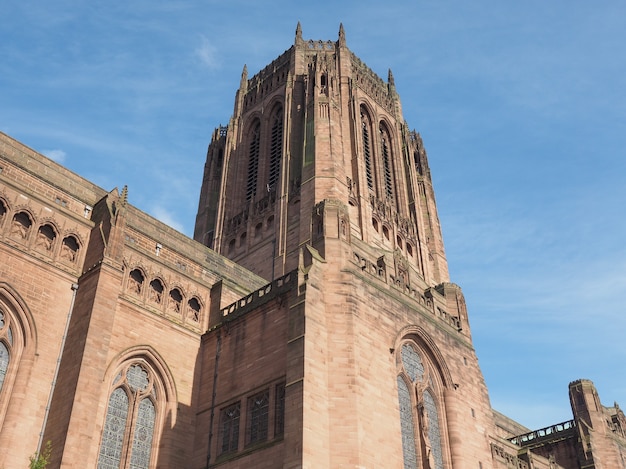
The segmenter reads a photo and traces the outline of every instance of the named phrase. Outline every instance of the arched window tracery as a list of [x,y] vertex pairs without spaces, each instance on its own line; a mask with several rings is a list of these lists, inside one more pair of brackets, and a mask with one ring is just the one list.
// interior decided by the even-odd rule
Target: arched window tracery
[[113,388],[108,401],[97,464],[97,469],[118,469],[122,468],[139,469],[146,469],[150,467],[150,462],[153,458],[157,426],[157,412],[162,399],[163,392],[159,378],[151,367],[142,360],[130,360],[122,366],[113,383]]
[[404,469],[443,469],[443,455],[440,412],[437,403],[436,383],[431,367],[418,351],[414,344],[405,341],[400,348],[400,373],[397,377]]
[[2,391],[5,378],[8,371],[11,358],[11,351],[13,344],[13,336],[9,317],[4,311],[0,309],[0,394]]
[[31,328],[25,304],[7,284],[0,282],[0,429],[12,397],[12,389],[20,372],[20,364],[22,357],[33,343],[33,332]]

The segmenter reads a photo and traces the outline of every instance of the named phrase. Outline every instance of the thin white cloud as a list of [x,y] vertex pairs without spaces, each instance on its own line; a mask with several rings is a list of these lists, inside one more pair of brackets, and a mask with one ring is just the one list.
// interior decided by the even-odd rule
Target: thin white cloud
[[217,55],[217,48],[213,45],[210,42],[206,37],[202,35],[201,38],[201,43],[194,51],[195,56],[199,59],[201,63],[210,69],[214,69],[219,68],[219,61]]
[[173,228],[178,231],[184,232],[184,227],[175,217],[172,213],[165,208],[161,206],[154,206],[150,211],[153,216],[162,222]]
[[54,161],[58,163],[62,163],[65,161],[66,157],[67,156],[65,151],[58,149],[54,149],[52,150],[42,150],[41,153]]

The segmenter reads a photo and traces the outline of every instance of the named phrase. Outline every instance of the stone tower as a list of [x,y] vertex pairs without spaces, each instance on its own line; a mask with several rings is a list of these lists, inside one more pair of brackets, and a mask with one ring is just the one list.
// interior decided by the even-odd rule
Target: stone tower
[[[384,82],[348,49],[342,25],[337,42],[304,40],[298,23],[294,45],[252,78],[244,67],[230,124],[215,130],[208,151],[194,237],[273,284],[211,315],[203,346],[201,389],[208,390],[199,396],[196,464],[223,464],[227,467],[402,467],[409,468],[492,467],[489,439],[494,422],[484,381],[473,349],[464,299],[460,288],[450,282],[428,162],[421,138],[406,125],[391,71]],[[249,430],[233,432],[235,422],[255,422],[257,396],[264,396],[258,402],[281,402],[279,411],[268,411],[269,421],[284,421],[280,433],[265,432],[262,447]]]
[[296,268],[300,246],[311,244],[324,254],[324,238],[340,236],[349,243],[371,247],[388,261],[402,259],[398,280],[426,287],[448,281],[448,271],[426,154],[419,134],[408,130],[390,70],[387,83],[376,75],[347,48],[344,30],[340,29],[338,41],[305,41],[298,25],[294,45],[251,79],[244,67],[232,117],[227,128],[216,129],[208,152],[194,238],[269,280]]

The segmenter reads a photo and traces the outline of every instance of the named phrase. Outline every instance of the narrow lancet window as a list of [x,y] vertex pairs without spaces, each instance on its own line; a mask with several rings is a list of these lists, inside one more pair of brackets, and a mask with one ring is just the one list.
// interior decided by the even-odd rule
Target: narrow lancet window
[[250,137],[249,150],[248,169],[246,189],[246,200],[253,200],[256,194],[258,171],[260,152],[260,122],[256,121],[253,125],[251,130]]
[[393,186],[393,180],[391,156],[391,144],[389,135],[385,128],[381,125],[380,129],[381,139],[381,151],[384,173],[385,193],[386,199],[393,201],[394,197]]
[[374,176],[372,164],[372,159],[370,137],[370,122],[362,107],[361,109],[362,138],[365,167],[367,185],[370,190],[374,191]]
[[432,469],[444,469],[441,429],[441,424],[435,394],[436,386],[431,369],[426,363],[412,344],[407,342],[403,344],[400,353],[401,372],[397,378],[404,467],[406,469],[421,467]]
[[135,362],[119,373],[115,380],[115,388],[111,393],[107,408],[97,467],[99,469],[118,469],[122,466],[132,469],[149,469],[155,434],[156,414],[156,399],[158,395],[155,386],[155,376],[142,364]]
[[268,183],[268,192],[275,189],[279,178],[282,154],[283,132],[283,114],[282,109],[278,109],[273,118],[271,130],[270,154]]

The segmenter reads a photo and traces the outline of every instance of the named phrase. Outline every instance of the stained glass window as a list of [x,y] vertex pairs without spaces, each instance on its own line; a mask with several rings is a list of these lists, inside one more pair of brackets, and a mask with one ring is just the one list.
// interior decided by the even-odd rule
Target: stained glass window
[[10,356],[9,351],[6,345],[2,342],[0,342],[0,391],[1,391],[8,368]]
[[420,357],[414,348],[410,344],[406,343],[402,347],[401,354],[402,362],[405,370],[410,379],[414,382],[419,378],[420,380],[422,377],[424,372],[424,368],[422,363]]
[[121,388],[116,388],[110,396],[104,428],[102,436],[102,440],[98,462],[98,469],[118,469],[121,461],[124,437],[128,415],[129,401],[126,392]]
[[155,421],[155,410],[154,405],[149,398],[145,398],[140,402],[134,434],[130,465],[130,469],[147,469],[149,465]]
[[251,444],[267,440],[268,433],[269,413],[269,390],[266,390],[248,399],[248,407],[247,409],[249,422],[248,443]]
[[397,378],[401,429],[404,469],[417,469],[417,458],[415,440],[415,435],[413,409],[411,402],[410,392],[402,377],[398,376]]
[[[408,343],[404,343],[400,351],[403,371],[412,382],[407,386],[406,382],[400,374],[397,379],[398,386],[404,465],[405,469],[417,467],[421,459],[425,467],[432,469],[443,469],[443,456],[441,431],[438,410],[433,392],[436,387],[430,370],[414,346]],[[417,400],[416,406],[411,403],[412,394]],[[417,434],[420,438],[418,443],[415,439]],[[420,449],[417,453],[416,448]]]
[[432,460],[434,463],[434,469],[443,469],[443,463],[440,431],[437,407],[431,394],[427,389],[423,393],[423,401],[428,421],[427,428],[427,434],[431,446]]
[[121,371],[114,380],[115,388],[110,397],[106,415],[98,462],[98,469],[118,469],[123,461],[130,461],[130,469],[147,469],[150,464],[150,459],[155,431],[156,413],[155,401],[151,400],[156,394],[151,374],[144,366],[134,362]]
[[[9,366],[10,358],[10,348],[13,342],[11,329],[9,325],[8,317],[6,317],[4,312],[0,309],[0,392],[2,389],[5,377]],[[4,343],[2,340],[3,336],[6,337],[8,344]]]
[[133,365],[128,369],[127,376],[128,383],[133,391],[141,390],[145,390],[149,383],[148,378],[148,374],[141,366],[137,365]]
[[225,453],[238,450],[240,410],[240,403],[238,402],[222,410],[221,415],[221,426],[222,434],[221,453]]

